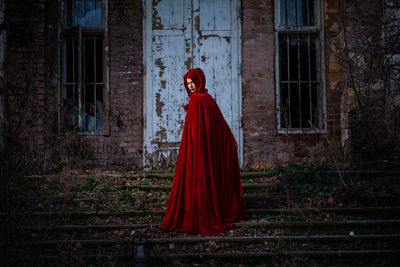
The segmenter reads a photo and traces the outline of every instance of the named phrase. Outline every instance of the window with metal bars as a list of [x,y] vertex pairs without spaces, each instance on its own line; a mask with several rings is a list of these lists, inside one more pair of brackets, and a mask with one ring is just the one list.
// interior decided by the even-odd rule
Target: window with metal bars
[[105,27],[106,22],[105,15],[105,1],[101,0],[68,0],[64,2],[64,22],[62,34],[61,65],[62,88],[61,89],[61,100],[65,115],[62,123],[64,128],[78,128],[79,132],[84,133],[100,133],[105,130],[106,117],[105,119],[108,94],[106,76],[106,59],[107,55],[105,47],[106,40]]
[[323,82],[323,68],[321,52],[323,51],[322,44],[322,34],[320,10],[320,0],[275,0],[275,7],[276,72],[276,85],[277,91],[276,95],[277,111],[278,133],[285,133],[321,132],[326,130],[324,89]]

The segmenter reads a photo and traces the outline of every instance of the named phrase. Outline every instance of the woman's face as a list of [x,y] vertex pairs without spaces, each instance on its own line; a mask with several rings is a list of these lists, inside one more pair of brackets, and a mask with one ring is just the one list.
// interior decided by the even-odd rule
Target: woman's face
[[188,78],[187,81],[187,85],[189,89],[192,93],[197,89],[195,84],[192,80]]

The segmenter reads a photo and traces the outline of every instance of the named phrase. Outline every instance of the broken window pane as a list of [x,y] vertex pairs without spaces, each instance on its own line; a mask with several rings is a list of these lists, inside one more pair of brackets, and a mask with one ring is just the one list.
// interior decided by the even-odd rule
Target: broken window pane
[[296,26],[296,1],[294,0],[286,0],[287,4],[287,9],[286,7],[287,15],[288,25],[286,26]]
[[315,25],[314,2],[314,0],[298,0],[298,25],[296,26],[310,26]]
[[80,25],[83,27],[102,27],[102,0],[66,0],[66,18],[65,22],[67,27],[71,27],[73,26]]
[[280,25],[283,26],[290,26],[294,27],[299,26],[310,26],[315,25],[315,7],[314,9],[315,1],[313,0],[280,0],[280,16],[281,20]]
[[307,14],[308,16],[307,4],[307,0],[301,1],[302,0],[298,1],[297,9],[298,19],[298,26],[304,26],[308,25],[308,19]]
[[286,0],[280,0],[280,12],[281,24],[282,26],[286,26],[287,25],[286,16]]
[[93,3],[95,3],[95,14],[94,12],[95,19],[93,27],[102,27],[102,0],[97,0]]
[[86,0],[85,3],[85,10],[86,12],[84,20],[83,26],[91,27],[95,27],[95,14],[94,3],[95,2]]
[[79,25],[83,26],[84,10],[84,0],[73,0],[73,12],[71,13],[72,17],[73,25],[71,26]]

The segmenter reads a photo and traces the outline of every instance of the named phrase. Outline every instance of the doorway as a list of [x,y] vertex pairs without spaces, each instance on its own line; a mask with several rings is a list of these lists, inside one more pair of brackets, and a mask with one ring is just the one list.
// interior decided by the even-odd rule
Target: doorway
[[206,87],[217,102],[238,143],[239,160],[241,165],[243,161],[243,147],[241,123],[241,79],[240,38],[240,11],[239,0],[144,0],[144,7],[145,12],[144,21],[144,60],[145,74],[144,97],[144,165],[160,168],[175,164],[184,125],[185,112],[182,106],[188,103],[189,98],[183,84],[183,75],[190,69],[196,67],[202,68],[206,77]]

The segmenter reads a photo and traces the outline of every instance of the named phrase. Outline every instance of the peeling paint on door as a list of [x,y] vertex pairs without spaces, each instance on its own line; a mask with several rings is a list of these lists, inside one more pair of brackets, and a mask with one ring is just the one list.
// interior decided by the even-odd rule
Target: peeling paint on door
[[156,112],[158,117],[162,117],[162,109],[164,105],[164,103],[160,101],[160,97],[161,97],[160,93],[156,93]]
[[155,64],[159,69],[159,76],[162,77],[164,73],[165,67],[161,59],[159,58],[155,60]]
[[188,97],[183,85],[182,77],[187,70],[194,67],[200,67],[204,70],[207,80],[206,86],[218,103],[227,122],[230,126],[239,144],[239,158],[242,163],[242,143],[240,123],[241,111],[240,58],[240,26],[238,10],[240,10],[238,0],[221,0],[217,1],[209,0],[145,0],[145,46],[144,61],[146,68],[144,110],[145,125],[144,140],[144,163],[152,168],[163,168],[174,165],[184,124],[185,114],[183,107],[188,101]]

